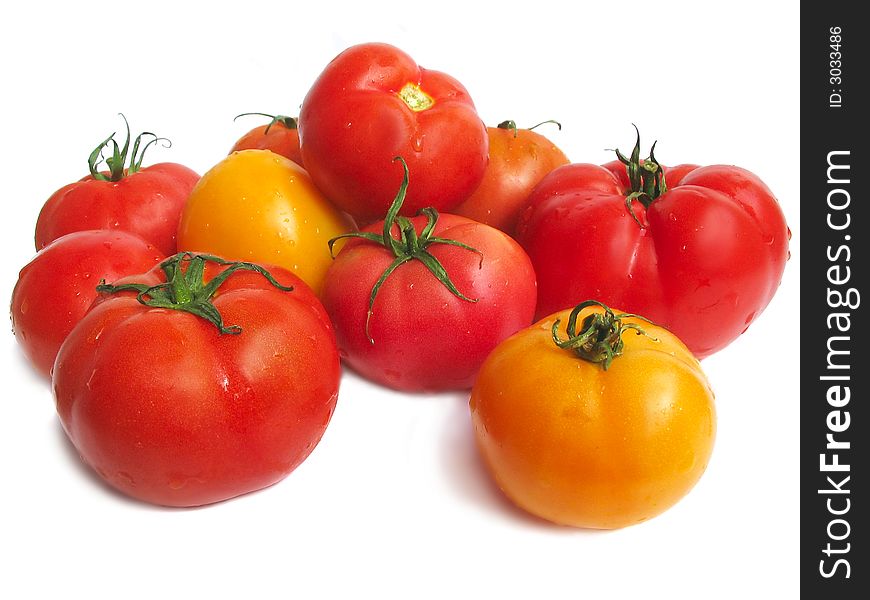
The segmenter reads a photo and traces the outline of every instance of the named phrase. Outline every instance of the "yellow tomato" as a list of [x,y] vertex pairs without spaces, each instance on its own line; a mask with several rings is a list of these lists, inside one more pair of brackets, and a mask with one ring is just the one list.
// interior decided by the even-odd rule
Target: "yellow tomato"
[[[497,484],[514,503],[529,512],[556,523],[587,528],[613,529],[635,524],[660,514],[681,499],[701,477],[712,454],[716,424],[713,394],[698,361],[673,334],[644,320],[606,310],[599,304],[583,303],[575,311],[573,327],[570,309],[553,315],[512,336],[496,348],[483,364],[472,392],[470,403],[477,445]],[[555,343],[553,325],[559,320],[558,335],[565,349]],[[590,333],[587,339],[577,337],[584,332]],[[608,362],[608,346],[614,349]]]
[[232,153],[206,173],[192,191],[182,214],[178,235],[179,249],[215,254],[227,259],[278,265],[292,271],[319,294],[325,274],[332,262],[328,246],[329,239],[352,230],[353,226],[349,218],[331,205],[314,185],[306,171],[286,158],[266,150],[245,150]]

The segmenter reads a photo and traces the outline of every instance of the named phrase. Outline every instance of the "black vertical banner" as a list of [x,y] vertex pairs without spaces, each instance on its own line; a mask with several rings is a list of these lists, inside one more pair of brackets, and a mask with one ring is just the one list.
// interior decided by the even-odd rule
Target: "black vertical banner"
[[868,323],[870,292],[866,286],[870,261],[867,248],[870,237],[870,188],[864,183],[868,177],[866,118],[870,105],[865,91],[869,80],[866,63],[868,51],[866,23],[857,16],[857,4],[818,2],[801,4],[801,152],[794,171],[801,177],[801,229],[799,233],[801,260],[801,589],[808,598],[852,599],[870,597],[870,560],[867,546],[870,541],[866,528],[868,495],[858,490],[868,490],[870,475],[867,467],[870,442],[867,403],[870,377]]

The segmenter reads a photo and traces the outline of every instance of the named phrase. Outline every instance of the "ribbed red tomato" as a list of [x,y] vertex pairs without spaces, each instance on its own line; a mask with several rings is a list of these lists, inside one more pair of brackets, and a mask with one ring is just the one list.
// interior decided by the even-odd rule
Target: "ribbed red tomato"
[[402,178],[389,169],[393,157],[401,156],[406,160],[414,183],[402,208],[402,215],[413,215],[421,208],[430,206],[447,211],[466,199],[480,183],[486,165],[488,143],[486,130],[466,89],[452,76],[418,66],[411,57],[397,48],[383,43],[365,43],[348,48],[330,62],[315,82],[303,101],[299,119],[299,132],[303,161],[313,180],[326,196],[363,224],[384,218]]
[[788,256],[789,229],[776,198],[757,176],[739,167],[720,165],[697,167],[691,164],[665,169],[652,156],[644,162],[639,158],[639,138],[631,157],[608,165],[574,164],[559,167],[542,180],[535,188],[518,225],[518,238],[535,265],[539,285],[538,316],[544,316],[591,298],[649,318],[674,332],[699,359],[726,347],[745,330],[770,302],[780,283]]

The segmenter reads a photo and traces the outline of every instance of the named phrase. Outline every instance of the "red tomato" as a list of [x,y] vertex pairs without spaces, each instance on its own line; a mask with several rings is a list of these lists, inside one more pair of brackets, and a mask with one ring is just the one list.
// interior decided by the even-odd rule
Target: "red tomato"
[[413,215],[421,208],[430,206],[447,211],[467,198],[481,182],[487,160],[487,132],[466,89],[457,81],[446,74],[421,68],[404,52],[387,44],[369,43],[351,47],[340,54],[326,67],[304,99],[299,118],[299,131],[303,160],[316,185],[343,210],[362,222],[383,219],[400,184],[400,175],[388,171],[392,158],[401,155],[407,162],[415,185],[403,204],[402,214]]
[[114,280],[124,276],[145,271],[158,264],[163,257],[153,246],[135,235],[122,231],[92,230],[72,233],[57,239],[39,251],[32,261],[22,269],[12,295],[11,317],[14,333],[25,354],[33,365],[41,374],[48,376],[60,346],[75,325],[84,315],[97,296],[96,288],[101,279]]
[[299,165],[303,166],[298,133],[297,118],[281,115],[274,116],[263,113],[244,113],[237,116],[258,115],[268,117],[272,120],[268,124],[255,127],[240,138],[231,148],[230,153],[241,150],[252,149],[270,150],[287,158]]
[[469,388],[484,358],[500,341],[531,322],[534,313],[536,292],[534,271],[527,256],[516,242],[500,231],[464,218],[424,208],[424,216],[396,218],[407,182],[407,169],[404,183],[385,221],[341,238],[350,238],[327,273],[322,298],[335,327],[338,343],[346,362],[364,377],[395,389],[413,391]]
[[[188,195],[200,177],[195,172],[184,166],[174,163],[160,163],[142,169],[141,162],[146,148],[161,139],[155,137],[140,148],[144,134],[137,137],[130,153],[130,135],[128,126],[126,143],[121,150],[112,136],[99,145],[89,157],[90,174],[78,181],[67,185],[52,194],[43,207],[37,221],[35,238],[37,251],[62,235],[76,231],[100,229],[118,229],[136,234],[155,245],[165,255],[174,254],[176,250],[176,234],[181,212]],[[113,156],[106,159],[110,171],[102,174],[97,168],[103,147],[109,148],[110,143],[113,147]],[[129,155],[130,165],[124,168]]]
[[738,167],[720,165],[701,167],[686,164],[666,170],[654,158],[639,160],[639,137],[628,166],[573,164],[556,169],[536,186],[518,226],[518,238],[534,263],[539,283],[538,316],[552,313],[591,297],[645,316],[676,333],[699,359],[722,349],[740,335],[765,308],[778,288],[788,255],[789,231],[777,200],[758,176]]
[[85,462],[112,486],[129,496],[160,505],[191,506],[216,502],[271,485],[287,475],[308,456],[321,437],[334,410],[339,384],[340,366],[334,335],[324,310],[310,290],[297,277],[278,267],[269,273],[250,263],[233,263],[202,255],[178,254],[143,276],[127,278],[101,289],[105,294],[76,326],[61,347],[54,370],[53,388],[62,425]]
[[504,231],[510,235],[514,235],[517,220],[533,188],[541,179],[555,168],[570,163],[563,152],[544,136],[530,129],[519,129],[513,121],[505,121],[497,126],[487,128],[489,140],[489,161],[481,184],[468,199],[458,206],[453,212]]

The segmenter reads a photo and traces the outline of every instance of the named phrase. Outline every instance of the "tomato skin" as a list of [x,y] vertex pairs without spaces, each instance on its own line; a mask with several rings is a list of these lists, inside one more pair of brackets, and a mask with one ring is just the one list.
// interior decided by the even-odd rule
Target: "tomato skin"
[[[334,411],[339,385],[339,360],[331,325],[313,293],[298,278],[281,268],[268,268],[279,282],[296,286],[293,292],[278,291],[257,273],[234,273],[220,289],[213,302],[227,323],[243,327],[239,335],[220,334],[214,325],[187,312],[142,306],[131,292],[103,297],[69,335],[60,350],[54,370],[53,387],[62,426],[84,460],[109,484],[129,496],[151,503],[170,506],[196,506],[216,502],[269,486],[293,471],[317,445]],[[146,275],[122,280],[154,284],[165,280],[157,269]],[[216,274],[213,265],[206,266],[206,280]]]
[[[384,218],[402,178],[389,168],[394,157],[402,156],[409,166],[414,188],[408,192],[401,214],[410,215],[429,205],[446,212],[467,198],[480,183],[487,161],[487,137],[485,128],[466,89],[449,75],[419,67],[407,54],[388,44],[368,43],[349,47],[330,62],[315,82],[303,101],[299,119],[299,131],[303,160],[314,181],[327,197],[362,223]],[[434,100],[430,108],[413,111],[399,94],[410,82]]]
[[[497,230],[458,216],[441,213],[434,231],[436,236],[457,240],[475,248],[483,254],[482,267],[479,255],[466,249],[434,243],[427,250],[439,260],[460,292],[477,301],[473,303],[456,297],[418,261],[413,260],[398,267],[384,282],[377,295],[369,324],[372,343],[366,333],[366,319],[371,291],[377,280],[395,258],[392,252],[371,242],[355,239],[348,241],[328,272],[322,300],[335,326],[339,346],[346,363],[366,378],[394,389],[416,392],[469,388],[484,358],[501,340],[530,323],[534,314],[536,291],[534,271],[528,258],[516,242]],[[413,217],[418,235],[426,223],[425,217]],[[383,222],[369,227],[363,231],[382,232]],[[392,231],[398,240],[397,228]]]
[[507,129],[500,127],[487,127],[489,143],[489,159],[482,182],[469,198],[451,212],[499,229],[513,236],[520,213],[525,206],[532,190],[545,176],[556,168],[569,163],[565,154],[546,137],[529,129]]
[[554,170],[534,189],[518,226],[518,239],[533,260],[539,281],[538,317],[592,298],[643,315],[672,330],[700,359],[711,355],[735,340],[768,305],[779,285],[788,256],[789,231],[777,199],[757,176],[739,167],[719,165],[700,167],[685,165],[664,170],[669,189],[646,208],[638,201],[631,203],[642,228],[625,207],[628,180],[616,162],[603,166],[573,163]]
[[268,124],[259,126],[252,129],[239,138],[230,150],[230,154],[237,151],[251,149],[269,150],[277,154],[284,156],[300,166],[304,166],[303,164],[297,127],[287,127],[282,121],[278,120]]
[[27,358],[39,373],[48,378],[61,344],[77,322],[83,317],[97,296],[96,287],[101,279],[113,280],[129,274],[142,272],[159,263],[163,256],[155,247],[137,236],[118,230],[94,230],[70,233],[55,240],[46,246],[22,269],[12,294],[11,317],[14,333]]
[[191,193],[182,213],[178,231],[179,249],[216,254],[229,259],[274,264],[292,271],[318,293],[332,261],[327,240],[353,229],[353,221],[333,207],[312,182],[306,171],[285,157],[266,150],[245,150],[231,154],[207,172]]
[[164,255],[174,254],[176,250],[176,234],[181,211],[190,192],[199,179],[199,175],[185,166],[175,163],[159,163],[127,175],[115,182],[98,180],[89,175],[56,191],[43,206],[37,221],[35,239],[37,251],[62,235],[76,231],[100,229],[122,230],[138,235],[153,244]]
[[652,337],[624,332],[625,352],[614,359],[607,370],[555,345],[550,330],[557,318],[561,320],[560,335],[564,339],[568,310],[548,317],[510,337],[493,351],[482,367],[471,394],[470,405],[476,442],[488,469],[504,493],[522,509],[552,522],[583,528],[612,529],[636,524],[664,512],[690,491],[703,474],[711,456],[716,428],[714,397],[699,364],[684,345],[668,331],[639,319],[624,318],[625,323],[636,323]]

